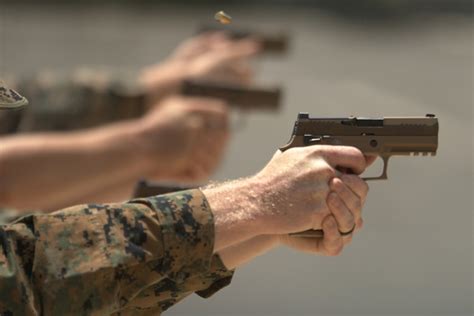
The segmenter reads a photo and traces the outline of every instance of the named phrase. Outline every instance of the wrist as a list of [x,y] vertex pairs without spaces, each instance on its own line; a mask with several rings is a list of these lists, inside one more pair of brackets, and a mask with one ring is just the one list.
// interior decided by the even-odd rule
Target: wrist
[[255,237],[266,233],[264,223],[259,209],[258,196],[258,185],[253,178],[247,178],[204,188],[202,190],[207,199],[214,217],[215,229],[215,251]]
[[143,170],[143,175],[149,175],[153,173],[160,172],[158,171],[167,167],[160,158],[159,160],[159,154],[161,146],[158,137],[150,137],[153,133],[150,129],[149,125],[143,117],[142,118],[130,121],[130,126],[126,132],[125,141],[126,144],[135,151],[135,161],[141,165]]
[[282,244],[281,239],[281,235],[273,234],[268,234],[266,235],[262,235],[257,237],[257,238],[261,238],[262,242],[264,242],[266,246],[266,251],[270,251],[270,250],[275,248],[281,245]]
[[138,77],[138,82],[149,98],[150,102],[154,102],[171,94],[178,93],[181,84],[184,78],[184,70],[181,63],[171,60],[155,65],[146,67],[140,73]]

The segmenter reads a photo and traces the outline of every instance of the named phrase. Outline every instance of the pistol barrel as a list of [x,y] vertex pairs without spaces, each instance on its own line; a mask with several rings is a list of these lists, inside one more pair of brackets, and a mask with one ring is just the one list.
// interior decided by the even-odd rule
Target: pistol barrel
[[218,25],[220,26],[208,25],[204,25],[199,28],[197,33],[214,32],[225,32],[231,39],[235,39],[237,40],[247,38],[254,38],[258,40],[262,46],[262,51],[265,53],[275,53],[282,54],[286,53],[289,49],[289,36],[285,33],[282,32],[274,34],[265,34],[260,32],[248,30],[240,29],[230,26]]

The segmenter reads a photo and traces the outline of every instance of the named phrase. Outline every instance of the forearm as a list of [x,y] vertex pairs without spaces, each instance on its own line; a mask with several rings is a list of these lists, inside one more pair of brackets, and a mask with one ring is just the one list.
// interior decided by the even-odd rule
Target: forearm
[[[277,235],[258,235],[258,236],[240,242],[216,251],[227,269],[232,270],[243,265],[257,257],[273,249],[279,245],[279,240]],[[111,201],[116,201],[124,199],[131,196],[133,187],[137,182],[124,185],[121,187],[116,185],[114,190],[109,190],[106,192],[89,197],[89,201],[100,202],[104,200]],[[226,221],[220,219],[219,210],[216,217],[216,211],[214,211],[214,218],[218,220],[216,228],[220,236],[217,236],[216,241],[221,238],[223,233],[229,232],[230,229],[221,227]],[[234,223],[235,227],[239,225]],[[240,239],[244,237],[237,237]],[[222,213],[224,210],[220,210]],[[218,244],[217,247],[221,247]]]
[[259,211],[257,206],[255,193],[254,189],[255,185],[250,179],[243,179],[205,188],[202,190],[208,201],[214,217],[215,227],[215,235],[214,252],[218,252],[223,249],[250,239],[260,235],[264,233],[263,228],[259,221]]
[[138,179],[136,175],[135,175],[129,179],[122,181],[114,183],[106,187],[99,188],[93,192],[87,192],[76,200],[71,202],[71,204],[98,203],[105,203],[125,201],[131,199],[133,196],[134,187],[136,186]]
[[83,132],[60,134],[44,134],[7,137],[1,140],[0,155],[0,204],[22,209],[34,208],[47,209],[59,208],[79,199],[83,196],[130,178],[134,176],[138,177],[146,172],[145,164],[141,163],[134,136],[135,123],[125,122]]
[[179,63],[165,62],[161,62],[161,63],[144,68],[138,75],[137,81],[142,91],[146,92],[148,104],[152,104],[171,94],[178,92],[182,81],[184,78],[184,71]]
[[[245,180],[239,180],[208,187],[202,190],[211,206],[214,217],[215,227],[215,241],[214,252],[219,254],[224,263],[228,269],[233,269],[272,249],[278,245],[278,239],[273,235],[257,235],[263,230],[254,223],[257,216],[249,213],[254,208],[253,203],[248,195],[239,194],[239,192],[252,192],[247,189],[253,185]],[[105,200],[110,201],[116,201],[125,199],[130,197],[136,181],[132,182],[123,182],[122,184],[88,197],[89,201],[100,202]]]

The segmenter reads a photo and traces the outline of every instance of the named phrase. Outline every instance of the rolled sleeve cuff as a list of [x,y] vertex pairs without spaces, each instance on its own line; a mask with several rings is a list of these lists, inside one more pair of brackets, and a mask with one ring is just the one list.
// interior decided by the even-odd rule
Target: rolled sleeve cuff
[[214,230],[214,222],[212,213],[209,205],[203,193],[200,190],[196,189],[134,200],[131,202],[138,202],[150,205],[156,212],[161,225],[161,235],[163,240],[164,252],[162,259],[166,272],[169,278],[179,283],[192,276],[208,273],[212,262],[215,235]]
[[198,295],[203,298],[209,298],[217,292],[231,283],[234,274],[234,270],[228,270],[223,263],[219,256],[217,254],[213,256],[210,270],[203,278],[202,283],[207,283],[209,284],[207,288],[194,292]]

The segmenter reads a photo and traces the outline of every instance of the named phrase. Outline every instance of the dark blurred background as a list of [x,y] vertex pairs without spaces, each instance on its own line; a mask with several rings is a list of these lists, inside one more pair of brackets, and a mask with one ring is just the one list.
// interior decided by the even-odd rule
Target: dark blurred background
[[371,190],[365,210],[366,226],[340,258],[321,258],[280,249],[260,258],[237,271],[232,285],[206,302],[193,296],[171,310],[167,315],[472,315],[473,311],[473,92],[473,34],[472,1],[458,0],[258,1],[40,1],[1,0],[0,5],[0,72],[6,75],[29,75],[46,70],[57,73],[66,73],[83,66],[107,69],[128,77],[141,67],[164,58],[183,39],[192,35],[201,23],[214,23],[213,14],[222,9],[234,18],[233,26],[269,32],[285,31],[292,35],[289,56],[262,58],[256,61],[258,82],[285,86],[284,109],[278,114],[253,114],[246,118],[244,127],[236,131],[224,163],[214,178],[218,180],[246,176],[260,169],[278,147],[287,142],[297,111],[308,111],[314,116],[342,116],[347,115],[380,116],[437,114],[440,121],[440,145],[437,157],[392,158],[388,181],[371,183]]

